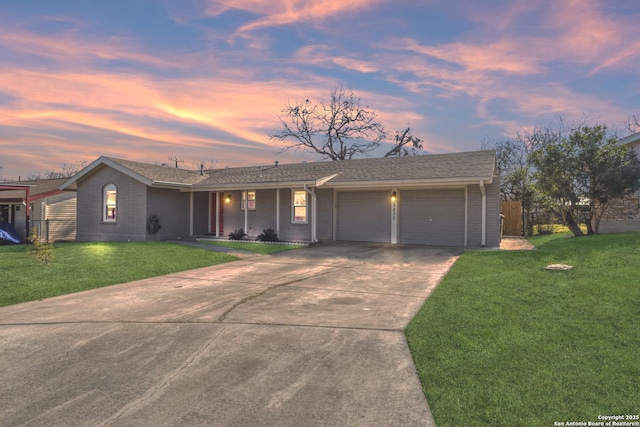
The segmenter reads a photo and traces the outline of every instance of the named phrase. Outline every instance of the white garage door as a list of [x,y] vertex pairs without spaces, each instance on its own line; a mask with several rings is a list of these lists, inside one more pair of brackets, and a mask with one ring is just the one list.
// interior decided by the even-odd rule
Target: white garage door
[[337,240],[379,242],[390,242],[391,234],[391,209],[389,197],[390,191],[367,191],[363,192],[337,192]]
[[464,190],[422,190],[418,191],[401,191],[399,211],[400,227],[399,235],[401,243],[452,246],[464,246],[465,198]]

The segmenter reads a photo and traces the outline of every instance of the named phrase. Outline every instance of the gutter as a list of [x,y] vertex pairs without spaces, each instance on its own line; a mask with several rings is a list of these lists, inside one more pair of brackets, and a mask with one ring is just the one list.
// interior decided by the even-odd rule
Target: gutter
[[150,186],[158,188],[158,187],[181,188],[191,188],[192,186],[191,184],[179,183],[175,182],[161,181],[154,181],[156,180],[152,181]]
[[288,181],[284,182],[266,182],[256,183],[246,182],[238,184],[228,184],[200,186],[192,186],[182,191],[244,191],[248,188],[253,190],[264,189],[291,188],[300,188],[306,186],[315,186],[318,181]]
[[481,181],[487,184],[491,184],[494,177],[470,177],[468,178],[455,179],[447,178],[438,178],[423,180],[391,180],[369,181],[337,182],[332,182],[325,185],[324,187],[340,189],[371,189],[392,187],[396,187],[400,189],[417,188],[448,187],[455,186],[460,187],[468,185],[474,185]]

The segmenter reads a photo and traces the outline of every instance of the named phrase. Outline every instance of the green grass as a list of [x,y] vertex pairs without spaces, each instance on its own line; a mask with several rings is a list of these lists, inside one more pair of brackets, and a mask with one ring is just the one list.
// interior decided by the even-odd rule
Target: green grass
[[[573,238],[555,235],[535,237],[530,240],[539,250],[520,252],[476,251],[463,254],[405,331],[437,427],[455,426],[553,426],[555,421],[598,421],[598,415],[638,414],[640,398],[638,383],[640,376],[640,233]],[[575,267],[569,271],[547,271],[542,267],[553,263],[565,263]]]
[[214,245],[232,248],[244,250],[261,254],[266,255],[304,247],[303,245],[291,244],[272,244],[260,242],[249,242],[227,241],[199,240],[200,243],[204,243]]
[[29,245],[0,246],[0,306],[34,300],[111,285],[175,272],[233,261],[237,258],[227,254],[174,244],[161,242],[113,242],[111,243],[62,243],[54,245],[52,264],[46,266],[38,264],[36,258],[28,254]]

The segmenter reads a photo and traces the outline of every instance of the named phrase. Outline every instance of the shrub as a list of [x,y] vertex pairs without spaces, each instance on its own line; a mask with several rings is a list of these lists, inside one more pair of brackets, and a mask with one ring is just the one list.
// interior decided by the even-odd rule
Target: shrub
[[239,229],[234,231],[229,234],[229,238],[232,240],[242,240],[242,238],[246,236],[246,234],[242,228]]
[[39,237],[37,228],[33,226],[32,232],[30,237],[31,243],[29,251],[31,255],[35,256],[41,264],[46,265],[50,264],[52,262],[53,254],[53,245],[48,239],[44,239]]
[[277,233],[271,228],[267,228],[269,229],[263,229],[263,233],[257,236],[257,240],[264,242],[278,242],[279,240]]

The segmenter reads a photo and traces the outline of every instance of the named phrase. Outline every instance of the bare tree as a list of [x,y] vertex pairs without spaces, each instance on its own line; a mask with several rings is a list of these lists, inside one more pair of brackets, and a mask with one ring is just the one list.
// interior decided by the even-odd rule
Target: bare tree
[[54,169],[44,172],[32,172],[27,176],[27,180],[53,179],[60,178],[68,178],[73,176],[76,174],[87,165],[87,161],[79,161],[74,163],[63,163],[59,170]]
[[413,136],[409,124],[403,131],[396,131],[394,139],[393,146],[383,157],[398,156],[417,155],[418,151],[423,149],[422,140]]
[[[313,102],[307,99],[303,102],[287,103],[280,117],[281,129],[269,135],[269,141],[289,144],[283,149],[309,149],[328,159],[335,160],[347,160],[356,157],[370,155],[386,141],[387,134],[376,113],[367,106],[362,106],[359,98],[355,97],[352,91],[339,86],[331,90],[329,99]],[[413,154],[418,149],[422,149],[421,140],[412,135],[409,126],[404,130],[396,133],[392,148],[383,156],[404,155]]]
[[625,123],[627,128],[632,134],[640,131],[640,116],[636,115],[632,115],[623,123]]

